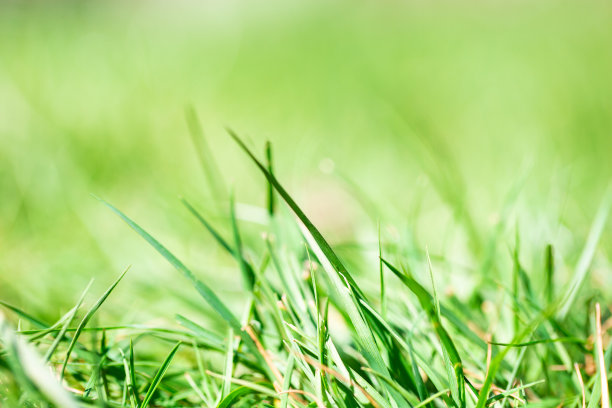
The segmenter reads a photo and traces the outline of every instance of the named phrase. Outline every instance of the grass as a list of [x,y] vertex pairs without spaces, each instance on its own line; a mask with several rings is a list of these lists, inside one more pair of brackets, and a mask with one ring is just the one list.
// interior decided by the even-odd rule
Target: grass
[[[562,285],[553,277],[557,271],[553,259],[562,256],[544,243],[540,267],[529,270],[522,265],[519,237],[509,255],[514,265],[491,276],[481,275],[481,281],[470,294],[440,294],[436,287],[437,270],[427,251],[417,248],[407,252],[382,224],[373,256],[381,261],[380,283],[364,285],[289,194],[272,170],[270,145],[266,146],[267,165],[260,161],[235,132],[228,131],[268,183],[261,229],[266,232],[258,239],[244,237],[230,195],[227,221],[233,237],[227,241],[195,206],[183,200],[188,211],[235,261],[240,272],[234,279],[243,281],[242,313],[236,316],[226,301],[141,226],[111,204],[104,203],[180,273],[208,306],[205,312],[226,323],[220,330],[210,329],[180,315],[174,325],[159,327],[143,324],[108,326],[92,324],[92,316],[122,288],[124,271],[85,314],[75,329],[71,321],[82,312],[83,297],[57,323],[45,322],[16,307],[3,304],[19,321],[17,328],[3,317],[0,383],[3,406],[38,406],[171,407],[188,406],[247,407],[436,407],[538,406],[607,407],[609,403],[608,382],[612,353],[607,334],[610,312],[599,307],[606,299],[589,287],[588,273],[610,205],[605,197],[571,281]],[[168,357],[159,360],[155,347],[165,351]]]
[[612,231],[610,227],[612,126],[612,46],[611,3],[602,1],[420,2],[253,2],[238,0],[229,2],[84,2],[2,2],[0,11],[0,127],[0,406],[269,406],[468,407],[477,406],[606,407],[609,397]]

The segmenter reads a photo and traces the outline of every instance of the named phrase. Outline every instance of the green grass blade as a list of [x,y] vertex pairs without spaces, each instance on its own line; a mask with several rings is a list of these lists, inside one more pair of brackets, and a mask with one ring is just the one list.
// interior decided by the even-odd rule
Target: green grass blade
[[[267,190],[267,205],[268,213],[271,217],[274,216],[275,210],[275,201],[274,188],[272,184],[268,181]],[[266,159],[267,169],[270,174],[273,174],[273,167],[272,148],[271,143],[267,140],[265,149],[266,155]]]
[[228,394],[217,406],[217,408],[229,408],[240,398],[251,393],[257,392],[257,391],[249,387],[244,386],[240,386]]
[[140,408],[144,408],[148,406],[152,398],[154,393],[159,385],[169,366],[181,343],[182,342],[178,342],[173,348],[168,355],[158,370],[153,378],[145,395],[140,405]]

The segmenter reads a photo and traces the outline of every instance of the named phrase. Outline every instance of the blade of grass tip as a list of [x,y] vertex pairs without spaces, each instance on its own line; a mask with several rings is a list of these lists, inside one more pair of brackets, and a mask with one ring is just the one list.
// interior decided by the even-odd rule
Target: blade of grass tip
[[[270,217],[273,217],[275,212],[275,205],[274,188],[272,184],[268,181],[267,190],[267,203],[268,213]],[[266,154],[266,159],[267,169],[270,174],[273,174],[273,166],[272,151],[272,147],[270,141],[267,141],[265,150]]]
[[344,275],[354,289],[363,297],[356,283],[343,264],[319,231],[309,219],[272,173],[269,172],[266,168],[256,157],[233,130],[227,128],[227,132],[240,147],[252,160],[279,194],[307,229],[321,248],[323,253],[337,272]]
[[597,365],[598,370],[601,383],[601,408],[610,408],[610,401],[607,376],[607,367],[604,359],[603,346],[603,338],[601,322],[601,314],[600,305],[598,302],[596,305],[596,343]]
[[195,110],[191,105],[185,109],[185,115],[191,138],[196,150],[198,159],[209,184],[213,197],[225,197],[227,193],[223,179],[215,160],[214,155],[210,154],[211,150],[208,145],[202,127]]
[[609,188],[606,193],[598,210],[592,225],[585,245],[576,267],[574,276],[566,292],[560,307],[557,317],[561,320],[566,317],[574,302],[577,295],[588,276],[589,268],[599,241],[607,220],[612,204],[612,188]]
[[235,248],[235,259],[239,262],[240,268],[243,278],[243,282],[245,287],[248,291],[252,291],[255,283],[255,274],[253,270],[246,261],[243,256],[242,243],[237,223],[235,209],[235,201],[233,191],[230,195],[230,217],[234,240]]
[[71,353],[75,346],[81,333],[89,321],[95,313],[101,306],[125,275],[130,267],[127,267],[121,274],[98,300],[88,311],[79,324],[68,347],[66,354],[60,373],[60,382],[63,380],[65,372],[66,367],[68,363]]
[[181,343],[182,342],[178,342],[173,348],[164,361],[156,373],[152,380],[143,400],[140,405],[140,408],[144,408],[148,406],[152,398],[154,393],[159,385],[169,366]]
[[74,319],[78,310],[81,306],[84,300],[86,294],[90,288],[93,282],[93,279],[91,279],[82,294],[77,303],[73,309],[71,314],[64,324],[62,328],[56,337],[54,341],[47,351],[43,359],[45,362],[49,362],[53,354],[59,345],[63,338],[68,328]]

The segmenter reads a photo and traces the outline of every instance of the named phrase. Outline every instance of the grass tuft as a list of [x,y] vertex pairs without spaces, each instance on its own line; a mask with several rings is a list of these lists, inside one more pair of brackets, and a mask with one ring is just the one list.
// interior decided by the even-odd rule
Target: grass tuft
[[[271,146],[266,144],[266,162],[261,162],[234,131],[228,132],[267,181],[264,216],[256,235],[237,213],[234,195],[230,193],[225,222],[232,235],[228,240],[188,200],[180,199],[185,208],[233,260],[239,300],[230,298],[225,291],[214,289],[158,240],[112,204],[101,201],[175,268],[205,301],[208,308],[173,312],[174,322],[157,325],[134,322],[112,326],[98,323],[92,319],[128,271],[124,271],[73,327],[85,300],[85,291],[71,309],[52,325],[18,307],[0,301],[13,320],[1,319],[0,395],[2,406],[59,407],[95,406],[106,407],[280,407],[397,408],[561,406],[609,408],[608,383],[612,349],[609,344],[610,310],[599,305],[606,299],[589,278],[610,205],[610,198],[604,200],[581,253],[569,254],[579,260],[568,282],[560,282],[563,255],[549,243],[531,252],[516,230],[505,236],[500,226],[493,232],[495,239],[514,238],[515,246],[503,263],[496,248],[508,246],[491,240],[485,252],[475,245],[470,274],[496,265],[494,276],[478,276],[478,284],[471,288],[451,285],[450,280],[468,276],[447,257],[389,230],[382,220],[372,234],[378,239],[359,253],[329,242],[272,171]],[[584,321],[595,316],[595,328],[584,333]],[[194,113],[188,113],[193,133],[200,135]],[[291,212],[282,211],[283,201]],[[185,317],[194,312],[201,316]]]

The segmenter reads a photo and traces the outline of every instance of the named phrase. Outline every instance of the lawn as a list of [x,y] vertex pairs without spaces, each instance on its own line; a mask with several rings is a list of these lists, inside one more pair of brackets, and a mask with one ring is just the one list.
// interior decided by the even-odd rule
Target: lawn
[[486,2],[192,2],[4,3],[0,10],[0,406],[219,407],[438,407],[533,406],[609,407],[612,231],[608,217],[612,200],[612,5],[601,1]]

